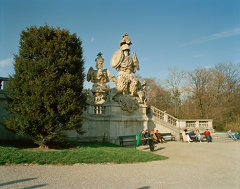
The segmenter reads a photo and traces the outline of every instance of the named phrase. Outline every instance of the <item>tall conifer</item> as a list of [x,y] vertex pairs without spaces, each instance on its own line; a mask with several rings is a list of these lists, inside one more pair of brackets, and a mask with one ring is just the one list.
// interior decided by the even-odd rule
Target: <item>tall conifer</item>
[[70,34],[68,30],[50,27],[46,25],[38,28],[31,26],[21,33],[20,39],[19,54],[15,56],[15,74],[9,78],[8,93],[9,100],[8,109],[13,115],[12,119],[6,121],[6,127],[21,135],[30,136],[34,141],[42,147],[47,147],[51,141],[61,138],[61,130],[77,129],[81,133],[81,122],[83,109],[85,108],[85,97],[83,93],[84,73],[84,64],[82,48],[80,39],[74,34]]

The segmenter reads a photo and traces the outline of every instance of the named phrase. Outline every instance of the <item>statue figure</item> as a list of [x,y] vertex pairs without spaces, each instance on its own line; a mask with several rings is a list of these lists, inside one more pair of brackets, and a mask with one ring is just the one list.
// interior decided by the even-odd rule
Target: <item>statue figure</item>
[[[96,66],[97,70],[94,70],[91,66],[89,69],[87,75],[87,81],[91,81],[93,84],[91,91],[93,96],[94,96],[94,103],[104,103],[105,101],[105,99],[106,91],[110,89],[109,85],[105,85],[112,79],[114,79],[115,76],[111,76],[109,70],[105,69],[103,70],[104,59],[102,58],[102,54],[103,53],[99,52],[96,59],[95,58],[96,64]],[[91,100],[90,100],[91,102],[93,101]]]
[[124,96],[128,95],[137,99],[138,103],[144,103],[145,101],[145,96],[143,90],[143,88],[138,78],[134,75],[137,70],[139,70],[139,62],[138,60],[135,52],[133,52],[133,57],[130,56],[130,46],[132,43],[127,33],[126,33],[122,36],[123,38],[120,42],[120,49],[116,51],[113,55],[111,59],[111,66],[120,72],[118,73],[116,83],[117,93],[115,96],[119,95],[119,94]]

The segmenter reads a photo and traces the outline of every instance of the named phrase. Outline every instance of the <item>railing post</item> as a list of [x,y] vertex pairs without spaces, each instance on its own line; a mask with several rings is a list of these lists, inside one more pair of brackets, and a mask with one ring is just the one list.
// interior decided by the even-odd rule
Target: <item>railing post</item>
[[167,122],[168,122],[168,116],[164,111],[164,121]]
[[197,120],[196,123],[195,128],[199,128],[199,120]]

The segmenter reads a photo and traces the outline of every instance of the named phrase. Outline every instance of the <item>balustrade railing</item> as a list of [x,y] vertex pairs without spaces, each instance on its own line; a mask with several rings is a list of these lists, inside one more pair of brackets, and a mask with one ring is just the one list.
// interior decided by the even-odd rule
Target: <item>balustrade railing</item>
[[177,122],[178,120],[174,117],[170,115],[165,112],[158,109],[152,106],[151,107],[152,111],[154,116],[161,120],[162,120],[174,126],[177,126]]
[[99,115],[101,115],[105,113],[105,106],[99,105],[95,105],[94,108],[94,114]]
[[209,122],[207,121],[199,121],[199,127],[206,128],[208,128],[209,124]]
[[212,129],[212,119],[204,119],[186,120],[181,120],[174,117],[168,114],[164,111],[162,111],[152,106],[151,105],[151,110],[154,117],[170,124],[176,127],[184,129],[185,128],[202,128],[200,129],[208,128]]
[[168,123],[169,123],[175,126],[177,125],[177,119],[168,115]]
[[153,110],[153,115],[158,118],[162,120],[164,120],[164,112],[152,106],[151,105],[152,112]]
[[196,127],[196,121],[185,121],[186,123],[186,127]]

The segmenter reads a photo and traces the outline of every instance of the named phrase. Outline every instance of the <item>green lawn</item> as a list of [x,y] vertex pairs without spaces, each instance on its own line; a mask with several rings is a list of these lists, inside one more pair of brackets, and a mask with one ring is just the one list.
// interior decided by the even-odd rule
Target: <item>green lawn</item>
[[73,145],[75,146],[67,149],[58,149],[42,150],[34,148],[25,148],[15,147],[3,145],[0,146],[0,165],[23,164],[52,164],[69,165],[77,163],[87,163],[91,164],[98,163],[124,163],[143,162],[168,159],[166,157],[157,155],[150,152],[146,152],[138,150],[133,148],[119,147],[119,146],[107,143],[83,143]]

